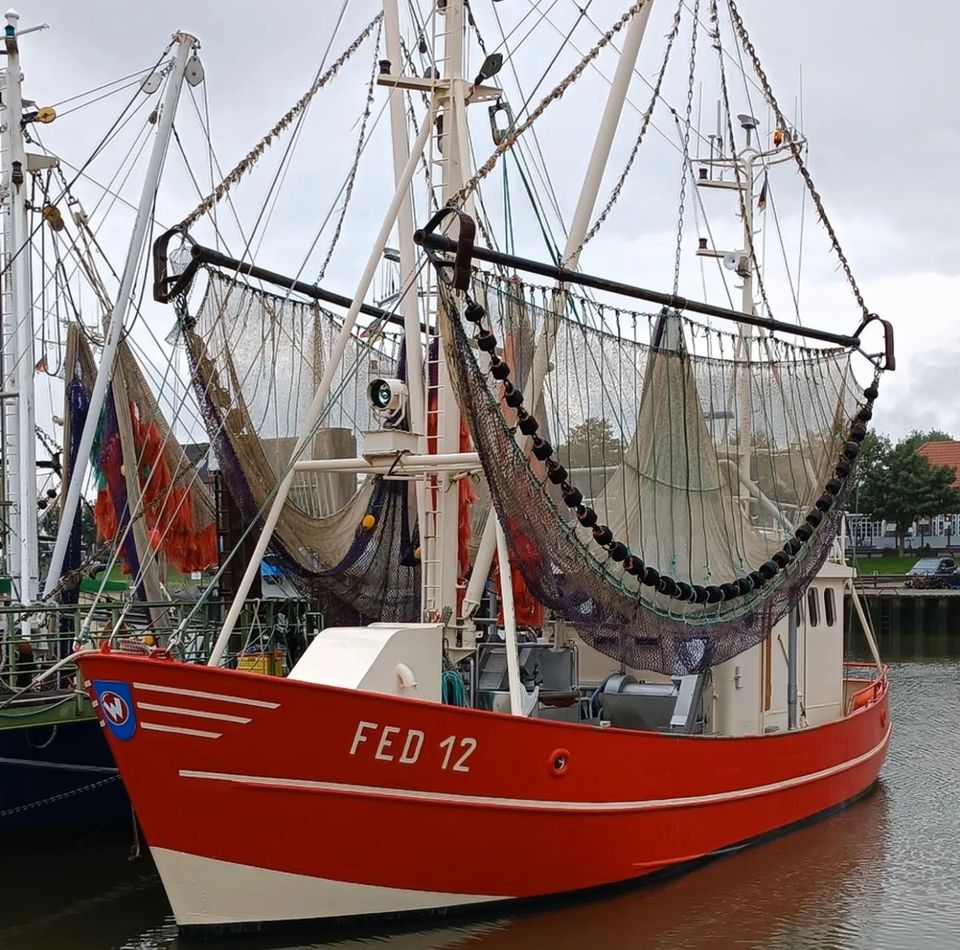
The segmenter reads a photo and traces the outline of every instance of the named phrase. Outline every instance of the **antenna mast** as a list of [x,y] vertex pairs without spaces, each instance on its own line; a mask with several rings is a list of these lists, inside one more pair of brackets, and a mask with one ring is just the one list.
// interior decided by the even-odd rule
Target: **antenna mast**
[[20,15],[12,9],[5,14],[5,49],[8,62],[3,72],[2,195],[5,214],[3,230],[3,258],[2,331],[0,342],[4,380],[0,392],[2,411],[2,445],[5,506],[0,511],[8,573],[14,581],[14,593],[21,604],[35,603],[39,586],[34,383],[35,363],[32,300],[30,235],[27,214],[27,185],[28,165],[22,125],[23,107],[17,24]]

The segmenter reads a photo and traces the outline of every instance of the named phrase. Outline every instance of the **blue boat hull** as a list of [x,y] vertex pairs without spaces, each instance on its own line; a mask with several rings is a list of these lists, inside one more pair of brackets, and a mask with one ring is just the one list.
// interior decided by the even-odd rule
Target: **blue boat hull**
[[80,719],[75,721],[0,730],[0,847],[26,837],[32,842],[45,835],[88,837],[123,826],[129,828],[132,820],[129,801],[97,719]]

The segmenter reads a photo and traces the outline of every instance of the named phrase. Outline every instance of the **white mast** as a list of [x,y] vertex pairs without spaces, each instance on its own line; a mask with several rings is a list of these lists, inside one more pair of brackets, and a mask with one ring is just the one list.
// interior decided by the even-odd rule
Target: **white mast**
[[[439,168],[441,177],[441,204],[445,204],[460,191],[467,178],[466,113],[465,99],[470,84],[463,79],[463,55],[464,13],[462,0],[447,0],[446,5],[440,5],[438,23],[442,25],[443,51],[435,63],[441,77],[434,95],[442,103],[441,123],[434,141],[434,166]],[[457,607],[459,494],[457,484],[445,473],[428,482],[426,493],[425,534],[421,540],[422,558],[422,613],[425,620],[443,623],[445,627],[458,627]],[[426,413],[428,432],[432,421],[437,436],[436,451],[442,455],[459,451],[460,412],[452,390],[443,347],[439,346],[435,365],[438,385],[436,411]],[[471,211],[469,198],[465,210]]]
[[[734,160],[739,162],[743,174],[742,195],[744,250],[738,274],[742,277],[741,311],[750,315],[754,315],[753,284],[753,261],[750,250],[753,246],[753,187],[754,179],[753,164],[755,153],[748,148],[742,152],[739,159],[734,155]],[[750,324],[741,324],[739,330],[739,343],[745,370],[741,377],[737,421],[739,465],[741,474],[749,480],[752,434],[752,379],[748,366],[752,348],[753,328]]]
[[[114,310],[108,324],[104,346],[77,454],[77,459],[62,507],[61,518],[54,550],[45,583],[44,596],[50,595],[60,578],[68,541],[78,506],[87,463],[99,422],[109,384],[114,374],[114,364],[122,332],[133,295],[135,278],[140,265],[161,173],[170,138],[188,59],[197,42],[195,36],[179,31],[174,37],[176,48],[172,70],[168,79],[153,146]],[[140,557],[150,557],[149,549],[137,544]],[[133,509],[135,499],[131,497],[128,504],[134,518],[137,514]]]
[[[400,261],[400,285],[405,342],[406,380],[409,402],[408,418],[415,433],[420,428],[420,453],[425,452],[425,433],[422,429],[425,421],[425,403],[422,344],[415,248],[413,242],[414,226],[412,196],[409,190],[399,209],[397,225]],[[399,187],[409,152],[404,93],[401,88],[391,88],[389,95],[392,146],[395,186]],[[402,74],[402,60],[397,0],[384,0],[384,34],[387,58],[390,64],[390,73],[395,76]],[[424,507],[425,503],[422,480],[417,479],[417,505],[419,536],[423,538],[425,531]]]
[[2,386],[4,493],[7,504],[0,514],[6,522],[4,549],[8,571],[16,584],[15,592],[20,603],[29,604],[36,602],[39,583],[34,388],[35,359],[32,302],[30,235],[26,209],[28,166],[22,127],[22,77],[19,58],[17,23],[20,15],[12,9],[6,13],[5,39],[7,64],[3,77],[3,134],[2,185],[6,214],[4,222],[3,327],[0,348],[3,364],[3,382]]

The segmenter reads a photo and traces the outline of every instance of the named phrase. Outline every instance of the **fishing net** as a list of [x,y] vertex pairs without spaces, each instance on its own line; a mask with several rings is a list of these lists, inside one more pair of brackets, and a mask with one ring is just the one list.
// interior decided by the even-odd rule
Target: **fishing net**
[[[117,371],[111,383],[90,457],[97,486],[94,518],[100,540],[111,541],[123,536],[120,552],[127,572],[139,578],[139,556],[129,527],[131,514],[125,465],[136,465],[140,497],[132,514],[144,519],[151,548],[165,557],[169,565],[184,574],[217,566],[217,537],[213,500],[209,487],[196,477],[196,469],[173,434],[137,362],[125,341],[121,341],[117,355]],[[90,346],[79,327],[71,326],[68,337],[66,402],[71,451],[75,451],[88,411],[90,396],[97,372]],[[127,406],[135,459],[123,458],[117,403]]]
[[[589,645],[633,667],[673,674],[706,669],[758,643],[797,600],[824,562],[835,539],[850,480],[847,473],[865,429],[859,420],[870,414],[852,376],[849,349],[808,349],[767,336],[745,338],[709,328],[674,314],[649,315],[608,307],[568,293],[561,308],[548,290],[480,274],[470,293],[484,310],[477,337],[469,333],[462,300],[444,288],[441,327],[454,387],[483,463],[491,497],[508,537],[515,565],[534,595],[579,632]],[[530,350],[514,352],[511,362],[499,346],[521,318],[532,327],[540,350],[552,339],[541,408],[527,415],[516,403],[534,358]],[[550,445],[543,436],[548,421],[552,435]],[[539,423],[532,446],[526,438]]]
[[[65,454],[61,479],[63,486],[68,484],[76,467],[82,432],[87,417],[91,393],[95,379],[96,368],[80,324],[71,321],[67,327],[64,367],[65,390],[64,435]],[[82,559],[82,510],[78,504],[68,542],[61,574],[69,580],[63,584],[59,600],[65,604],[76,604],[79,599],[79,580],[69,576],[80,567]],[[61,628],[64,629],[65,620],[61,620]]]
[[[226,486],[246,523],[259,522],[288,466],[322,375],[326,357],[342,324],[317,304],[271,294],[211,270],[197,315],[182,321],[195,391]],[[354,473],[297,473],[270,543],[286,571],[331,607],[330,598],[368,620],[414,620],[419,618],[420,578],[413,496],[406,483],[374,477],[359,480]],[[349,342],[318,425],[313,431],[309,454],[313,459],[354,457],[362,451],[364,431],[380,426],[372,417],[365,391],[371,378],[401,374],[398,357],[384,335],[354,336]]]

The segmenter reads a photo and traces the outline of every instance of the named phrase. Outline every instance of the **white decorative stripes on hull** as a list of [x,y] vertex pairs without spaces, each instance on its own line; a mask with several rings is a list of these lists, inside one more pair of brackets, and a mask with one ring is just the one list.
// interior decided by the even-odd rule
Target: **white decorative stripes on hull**
[[248,923],[252,924],[420,911],[453,906],[506,900],[503,896],[471,895],[411,890],[351,883],[255,867],[154,847],[151,852],[162,879],[177,922],[181,926],[197,927]]

